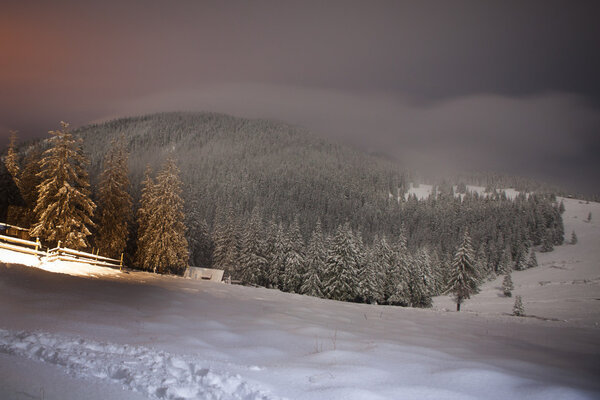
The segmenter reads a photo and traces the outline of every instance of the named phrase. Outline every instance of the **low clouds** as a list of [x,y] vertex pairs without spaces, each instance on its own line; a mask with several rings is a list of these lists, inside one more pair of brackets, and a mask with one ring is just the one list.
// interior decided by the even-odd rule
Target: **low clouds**
[[581,97],[562,93],[550,93],[534,96],[514,98],[496,95],[474,95],[433,103],[424,104],[411,102],[409,97],[392,96],[379,93],[355,93],[314,88],[260,84],[224,84],[207,86],[201,89],[161,93],[125,101],[115,105],[114,112],[109,117],[163,111],[187,110],[191,111],[206,110],[253,118],[277,119],[304,126],[315,133],[371,151],[392,155],[405,165],[426,171],[471,170],[492,170],[537,177],[583,190],[590,181],[599,178],[600,158],[594,156],[594,151],[600,151],[600,141],[597,132],[600,121],[600,114]]

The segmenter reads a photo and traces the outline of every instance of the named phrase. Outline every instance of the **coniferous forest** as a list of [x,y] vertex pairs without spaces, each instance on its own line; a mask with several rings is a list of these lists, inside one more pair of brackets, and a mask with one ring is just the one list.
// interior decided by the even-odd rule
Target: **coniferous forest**
[[[49,139],[9,148],[2,164],[3,195],[1,205],[9,223],[30,228],[48,245],[60,239],[79,248],[94,247],[114,258],[123,252],[128,266],[161,273],[182,274],[187,265],[222,269],[233,281],[344,301],[352,301],[420,307],[430,307],[432,296],[447,293],[454,294],[458,304],[477,291],[477,285],[485,279],[536,266],[535,251],[548,251],[563,242],[562,205],[540,185],[528,187],[520,180],[522,193],[512,200],[495,189],[508,182],[490,175],[485,185],[490,191],[484,195],[466,191],[464,185],[478,182],[461,180],[439,182],[434,195],[422,200],[404,194],[412,177],[397,164],[319,139],[300,128],[277,122],[245,119],[211,113],[166,113],[117,120],[69,131],[65,125]],[[61,191],[51,169],[70,171],[63,179],[64,186],[72,189],[71,201],[55,210],[51,198]],[[71,161],[68,170],[57,164],[59,150]],[[48,226],[66,226],[63,220],[75,225],[63,233],[53,229],[45,235]]]

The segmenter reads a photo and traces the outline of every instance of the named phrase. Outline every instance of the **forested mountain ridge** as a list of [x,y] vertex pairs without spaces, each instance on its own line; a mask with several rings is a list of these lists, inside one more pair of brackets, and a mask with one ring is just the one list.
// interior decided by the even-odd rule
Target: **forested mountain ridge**
[[122,119],[82,127],[74,132],[83,138],[85,151],[90,157],[90,174],[92,182],[96,181],[102,168],[102,160],[112,140],[123,135],[130,154],[129,165],[134,197],[138,194],[143,172],[148,163],[155,172],[169,155],[177,160],[184,186],[185,202],[197,204],[199,216],[211,225],[218,205],[233,207],[238,215],[248,214],[256,206],[260,206],[266,216],[289,222],[296,216],[300,217],[305,235],[320,216],[325,230],[333,230],[340,223],[349,220],[362,225],[368,221],[376,224],[381,211],[388,202],[388,193],[402,186],[403,177],[399,167],[392,163],[316,137],[300,128],[279,122],[238,118],[222,114],[206,113],[177,113],[156,114]]

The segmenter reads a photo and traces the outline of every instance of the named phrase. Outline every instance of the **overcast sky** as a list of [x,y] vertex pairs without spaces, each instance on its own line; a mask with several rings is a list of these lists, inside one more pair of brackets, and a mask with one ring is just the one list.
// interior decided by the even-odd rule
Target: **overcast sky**
[[160,111],[183,110],[209,110],[241,116],[273,118],[301,125],[315,132],[368,150],[387,153],[408,165],[424,169],[496,170],[541,178],[591,193],[600,192],[600,1],[397,1],[383,2],[369,1],[166,1],[34,2],[22,1],[2,2],[0,20],[0,147],[6,143],[9,128],[21,131],[21,139],[43,137],[63,119],[76,126],[113,117]]

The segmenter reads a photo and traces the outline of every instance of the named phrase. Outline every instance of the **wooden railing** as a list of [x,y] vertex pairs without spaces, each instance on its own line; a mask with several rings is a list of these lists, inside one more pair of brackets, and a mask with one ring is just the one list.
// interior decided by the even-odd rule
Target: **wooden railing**
[[[39,257],[44,257],[46,261],[51,262],[56,260],[85,263],[95,265],[123,269],[123,253],[120,260],[101,256],[97,254],[61,247],[61,242],[59,241],[57,247],[43,252],[41,243],[37,238],[35,242],[10,236],[0,235],[0,248],[23,253],[35,255]],[[20,229],[24,228],[14,227],[9,225],[0,223],[2,226]]]

